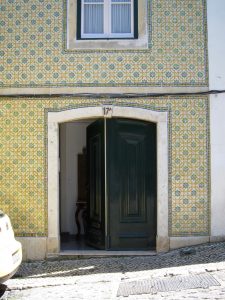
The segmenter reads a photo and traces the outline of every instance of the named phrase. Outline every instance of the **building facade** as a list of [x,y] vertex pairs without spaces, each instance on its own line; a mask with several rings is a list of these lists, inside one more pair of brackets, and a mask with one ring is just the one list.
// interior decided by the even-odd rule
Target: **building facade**
[[16,235],[23,245],[25,259],[40,259],[50,255],[58,255],[61,251],[60,232],[76,233],[74,214],[76,209],[78,172],[76,158],[86,143],[85,133],[88,125],[95,120],[125,119],[156,124],[155,159],[156,165],[155,234],[155,250],[162,251],[203,242],[223,240],[225,236],[225,197],[223,179],[225,167],[223,134],[225,125],[223,116],[224,94],[206,95],[209,90],[224,89],[225,71],[221,48],[225,48],[225,42],[221,32],[225,12],[223,0],[155,0],[123,1],[130,12],[131,36],[115,33],[109,30],[105,21],[100,20],[104,31],[98,36],[98,28],[92,31],[92,23],[85,25],[85,5],[95,5],[96,1],[56,0],[22,0],[18,1],[2,0],[0,6],[1,17],[0,26],[0,114],[1,118],[0,135],[0,206],[11,218]]

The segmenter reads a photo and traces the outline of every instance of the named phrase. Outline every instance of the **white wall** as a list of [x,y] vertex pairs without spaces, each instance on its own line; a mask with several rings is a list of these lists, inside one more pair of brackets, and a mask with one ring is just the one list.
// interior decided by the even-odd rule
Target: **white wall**
[[[211,207],[212,211],[211,222],[211,234],[214,239],[225,236],[225,94],[218,95],[210,95],[210,113],[211,135]],[[208,31],[209,75],[209,86],[210,90],[215,89],[225,89],[225,0],[207,0],[208,26]]]
[[86,146],[86,128],[90,122],[72,122],[68,123],[60,124],[60,131],[61,139],[60,137],[61,163],[61,194],[61,232],[68,232],[71,234],[77,234],[77,228],[75,222],[75,215],[76,203],[78,195],[78,191],[77,162],[77,157],[78,153],[82,153],[82,149]]

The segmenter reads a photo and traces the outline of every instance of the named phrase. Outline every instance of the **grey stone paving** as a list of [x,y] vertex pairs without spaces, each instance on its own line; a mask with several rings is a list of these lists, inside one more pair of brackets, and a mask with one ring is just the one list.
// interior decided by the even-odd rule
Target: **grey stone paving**
[[132,295],[151,294],[155,294],[159,292],[179,291],[187,289],[208,288],[212,286],[220,286],[220,284],[213,276],[208,273],[204,273],[202,274],[181,276],[177,276],[161,278],[148,279],[144,279],[133,281],[128,281],[122,282],[119,286],[118,293],[117,291],[117,296],[128,296]]
[[[47,261],[23,263],[15,278],[7,280],[8,289],[3,298],[5,300],[20,299],[99,299],[123,300],[140,299],[166,299],[170,300],[183,299],[225,299],[225,243],[217,243],[193,247],[189,247],[187,251],[175,250],[168,253],[158,254],[154,256],[130,257],[114,257]],[[151,293],[138,295],[130,295],[126,297],[121,296],[117,297],[117,293],[120,283],[123,283],[140,280],[150,280],[168,278],[173,278],[179,276],[197,275],[198,274],[210,274],[220,284],[217,286],[213,286],[201,288],[181,289],[176,291],[162,292],[155,291]]]

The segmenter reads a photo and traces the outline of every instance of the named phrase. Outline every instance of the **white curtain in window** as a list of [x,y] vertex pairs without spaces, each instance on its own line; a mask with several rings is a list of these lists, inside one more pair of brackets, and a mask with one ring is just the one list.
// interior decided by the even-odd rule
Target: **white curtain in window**
[[111,0],[111,29],[112,33],[131,33],[131,0]]
[[83,30],[85,34],[100,34],[104,33],[104,0],[84,0],[83,13],[84,22],[83,27],[84,25],[84,30]]

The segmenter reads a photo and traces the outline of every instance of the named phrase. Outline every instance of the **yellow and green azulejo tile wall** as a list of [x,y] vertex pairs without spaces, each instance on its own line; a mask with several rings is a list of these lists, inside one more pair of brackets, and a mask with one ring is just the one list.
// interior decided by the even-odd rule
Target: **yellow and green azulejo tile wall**
[[147,0],[148,48],[141,50],[101,50],[97,49],[83,50],[66,50],[67,5],[65,0],[0,0],[0,88],[11,87],[39,87],[50,86],[54,87],[79,86],[207,86],[208,81],[207,70],[206,11],[206,0]]
[[[17,236],[47,236],[47,230],[47,122],[47,112],[52,111],[58,111],[91,106],[102,105],[107,100],[93,99],[80,99],[72,97],[63,98],[1,98],[0,99],[0,198],[1,208],[10,215]],[[208,96],[175,97],[138,99],[111,99],[112,103],[116,105],[139,107],[159,111],[168,111],[169,115],[169,226],[170,236],[208,235],[210,222],[209,213],[210,204],[209,187],[209,152]]]

